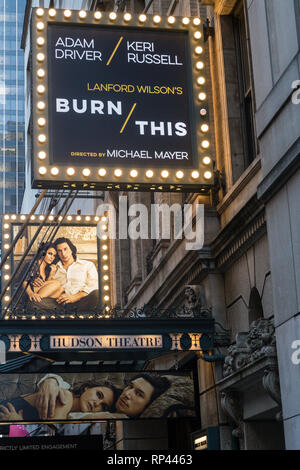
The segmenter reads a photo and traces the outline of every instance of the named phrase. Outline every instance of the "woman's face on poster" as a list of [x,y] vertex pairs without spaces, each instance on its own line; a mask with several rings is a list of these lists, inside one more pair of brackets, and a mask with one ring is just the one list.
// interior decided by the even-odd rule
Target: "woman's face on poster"
[[46,251],[45,257],[44,259],[47,264],[52,264],[54,261],[57,253],[55,249],[52,247]]
[[90,388],[86,387],[84,391],[80,397],[80,410],[83,412],[97,412],[106,411],[112,406],[114,399],[114,392],[108,387],[100,386]]

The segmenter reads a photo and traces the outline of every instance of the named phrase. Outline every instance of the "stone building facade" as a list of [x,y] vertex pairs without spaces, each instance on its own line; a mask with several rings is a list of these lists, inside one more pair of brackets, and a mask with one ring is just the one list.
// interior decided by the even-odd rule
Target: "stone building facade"
[[[120,240],[115,243],[116,303],[124,307],[158,306],[163,309],[183,303],[185,285],[204,289],[206,301],[216,322],[231,333],[228,343],[216,343],[216,353],[224,353],[225,362],[218,360],[207,362],[198,356],[199,394],[202,431],[214,426],[219,426],[221,449],[299,449],[299,405],[298,394],[300,375],[298,366],[292,363],[292,344],[299,336],[299,197],[299,128],[300,106],[295,104],[296,82],[299,78],[299,0],[201,0],[199,11],[194,13],[210,20],[206,54],[210,69],[210,124],[214,130],[213,152],[216,160],[216,184],[210,199],[197,194],[128,194],[128,204],[175,203],[203,203],[205,207],[205,237],[203,250],[185,251],[185,240]],[[155,369],[173,367],[178,358],[169,357],[153,361],[148,366]],[[184,14],[188,15],[190,6],[183,2]],[[110,196],[117,206],[116,194]]]
[[[219,428],[220,449],[299,449],[300,406],[298,396],[300,381],[299,365],[292,363],[292,344],[300,338],[299,308],[300,298],[300,271],[299,148],[300,106],[296,89],[300,76],[300,0],[200,0],[196,2],[181,0],[175,6],[174,15],[200,16],[206,24],[206,60],[210,78],[207,88],[210,104],[210,126],[212,130],[211,154],[215,161],[215,184],[211,195],[163,193],[127,193],[128,205],[142,203],[150,208],[151,204],[204,204],[204,244],[202,250],[186,250],[185,240],[160,238],[156,240],[112,240],[114,283],[113,304],[121,308],[155,307],[162,309],[186,305],[201,305],[210,311],[216,323],[215,348],[213,355],[207,358],[197,352],[187,355],[182,353],[165,355],[144,365],[150,369],[179,369],[190,363],[197,364],[199,383],[200,422],[192,424],[182,422],[178,424],[178,433],[187,449],[192,432],[206,433],[211,428]],[[167,422],[154,423],[145,430],[141,423],[117,422],[116,433],[119,449],[166,449],[171,431]],[[167,13],[170,2],[155,0],[148,13]],[[106,201],[112,203],[118,212],[119,193],[106,193]],[[28,182],[24,208],[29,200],[30,190]],[[60,7],[73,7],[67,2],[58,2]],[[81,200],[80,209],[86,214],[85,201]],[[187,297],[186,285],[193,294],[192,300]]]

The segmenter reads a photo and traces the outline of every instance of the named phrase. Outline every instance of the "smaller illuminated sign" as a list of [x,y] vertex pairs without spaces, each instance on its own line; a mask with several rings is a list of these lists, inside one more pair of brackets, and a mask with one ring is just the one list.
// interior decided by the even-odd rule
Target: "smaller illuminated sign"
[[[2,253],[7,253],[24,223],[27,222],[26,236],[19,239],[15,245],[12,255],[2,267],[1,271],[3,295],[2,304],[5,320],[12,319],[14,313],[23,311],[25,319],[36,320],[36,315],[43,320],[47,318],[54,319],[60,315],[62,318],[75,319],[74,313],[79,318],[89,318],[89,314],[97,314],[99,318],[104,317],[109,317],[112,303],[112,290],[110,270],[110,257],[109,222],[107,216],[75,215],[54,216],[19,214],[5,214],[2,218]],[[52,282],[57,281],[53,291],[46,300],[33,296],[34,287],[33,283],[40,273],[40,266],[43,261],[45,265],[45,282],[49,279],[50,273]],[[67,279],[64,274],[62,248],[67,244],[73,251],[73,273],[71,279]],[[40,290],[35,289],[34,293],[38,294]],[[60,297],[65,294],[70,297]],[[22,265],[18,263],[23,259]],[[57,225],[60,227],[55,232]]]

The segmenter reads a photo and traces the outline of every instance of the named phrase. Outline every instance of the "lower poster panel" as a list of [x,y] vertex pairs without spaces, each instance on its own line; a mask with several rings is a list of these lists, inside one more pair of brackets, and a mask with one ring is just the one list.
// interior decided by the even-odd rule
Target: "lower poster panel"
[[191,372],[183,373],[172,373],[156,372],[123,373],[64,373],[59,375],[51,374],[0,374],[0,424],[9,423],[74,421],[72,422],[89,421],[136,419],[151,419],[196,417],[194,380]]

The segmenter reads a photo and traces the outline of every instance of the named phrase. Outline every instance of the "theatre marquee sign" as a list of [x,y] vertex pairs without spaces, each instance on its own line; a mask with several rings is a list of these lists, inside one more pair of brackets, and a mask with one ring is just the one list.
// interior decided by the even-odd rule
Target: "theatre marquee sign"
[[200,188],[206,192],[213,182],[213,165],[210,150],[210,138],[203,45],[200,19],[152,16],[63,10],[45,9],[33,9],[32,22],[32,114],[33,132],[32,161],[33,165],[32,182],[34,188],[70,188],[179,191]]
[[29,334],[18,333],[14,334],[0,335],[0,341],[5,344],[7,353],[16,353],[20,352],[31,353],[49,352],[70,351],[111,351],[115,350],[122,351],[138,350],[153,351],[194,351],[209,350],[213,348],[213,338],[212,334],[197,332],[181,333],[177,332],[175,333],[151,334],[104,334],[94,335],[88,334],[84,335],[40,334]]
[[64,349],[138,349],[143,348],[151,349],[162,348],[163,344],[162,335],[94,335],[84,336],[50,336],[50,349],[57,349],[55,350]]

